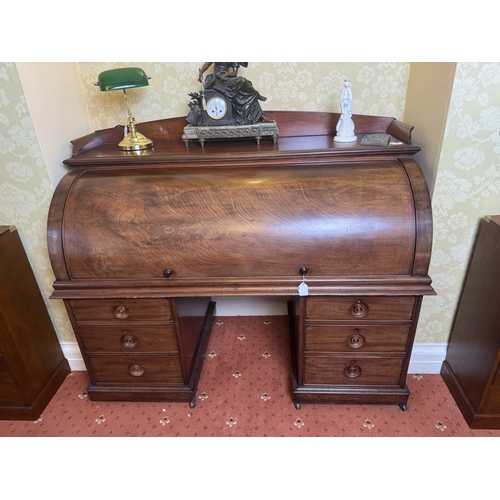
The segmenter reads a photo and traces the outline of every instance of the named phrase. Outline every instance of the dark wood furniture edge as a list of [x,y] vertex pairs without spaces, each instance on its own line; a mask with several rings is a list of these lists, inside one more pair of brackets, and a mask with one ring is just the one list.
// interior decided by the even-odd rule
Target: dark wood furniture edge
[[414,126],[412,126],[395,119],[390,123],[387,129],[387,133],[406,143],[407,144],[411,144],[411,137]]
[[77,156],[88,151],[89,151],[109,142],[114,143],[118,143],[123,137],[124,126],[116,126],[115,128],[96,131],[85,136],[72,140],[71,143],[73,147],[73,156]]
[[193,393],[193,398],[190,403],[190,407],[194,409],[196,402],[196,391],[201,372],[202,367],[205,356],[205,353],[213,323],[215,316],[215,310],[216,302],[210,301],[208,306],[204,321],[200,343],[198,347],[190,382],[189,385]]
[[[473,428],[474,423],[477,413],[455,376],[447,361],[445,360],[442,365],[440,373],[444,381],[455,401],[468,425]],[[500,414],[499,419],[500,421]]]
[[496,224],[500,226],[500,215],[489,215],[484,217],[485,222],[489,223],[492,221],[496,223]]
[[411,394],[406,384],[404,387],[385,388],[364,386],[358,387],[353,386],[343,387],[329,388],[308,386],[307,388],[299,387],[294,390],[294,400],[297,405],[311,403],[347,404],[397,404],[401,406],[406,405]]
[[414,196],[416,225],[416,242],[414,263],[412,273],[415,276],[427,276],[428,271],[430,264],[430,258],[432,247],[433,232],[432,227],[433,226],[431,204],[427,183],[423,174],[417,162],[412,159],[404,159],[400,160],[406,171],[411,188]]
[[[298,280],[288,280],[268,281],[264,290],[261,279],[253,281],[239,276],[238,281],[238,288],[234,290],[234,279],[219,280],[215,279],[209,282],[200,282],[190,285],[184,280],[177,282],[172,280],[167,283],[160,280],[155,284],[140,283],[112,282],[57,281],[53,285],[54,291],[50,298],[57,299],[86,298],[114,298],[118,289],[122,297],[139,296],[143,298],[174,297],[244,296],[288,296],[297,294]],[[407,280],[393,283],[357,282],[355,280],[342,284],[342,276],[335,280],[324,281],[319,283],[309,279],[310,295],[365,295],[370,296],[383,295],[388,296],[435,295],[435,290],[431,287],[431,277],[413,277],[409,276]]]
[[299,385],[297,380],[298,368],[298,359],[296,345],[298,334],[296,330],[296,325],[294,320],[295,312],[295,308],[291,299],[287,303],[288,319],[289,333],[289,337],[291,352],[291,363],[292,371],[291,375],[292,383],[292,399],[296,409],[300,409],[300,403],[296,401],[295,396],[295,392]]
[[0,408],[0,419],[11,420],[37,420],[50,401],[54,396],[67,376],[71,373],[71,369],[66,358],[64,358],[56,370],[40,392],[30,407],[22,407],[24,406],[5,408]]
[[[418,322],[413,321],[411,327],[408,337],[407,341],[406,350],[406,355],[403,364],[401,374],[400,385],[404,387],[408,392],[408,396],[411,395],[409,390],[406,384],[406,379],[411,359],[411,356],[415,342],[416,332],[417,332]],[[415,318],[419,318],[422,304],[423,300],[423,295],[415,296],[415,301],[414,305],[413,316]],[[407,401],[398,404],[403,411],[407,411]],[[437,294],[433,290],[433,295]]]
[[170,387],[166,386],[144,386],[133,388],[129,386],[117,385],[116,386],[106,385],[90,384],[87,389],[87,392],[92,401],[113,401],[136,402],[182,402],[191,403],[193,399],[193,393],[188,386],[181,388],[177,386]]
[[445,383],[461,412],[465,420],[471,429],[498,429],[500,426],[500,414],[482,414],[478,413],[470,401],[456,377],[453,371],[446,360],[444,360],[442,366],[440,373]]
[[62,228],[63,223],[62,218],[64,205],[73,183],[82,173],[74,170],[65,175],[61,180],[55,190],[49,207],[47,223],[47,240],[49,256],[54,274],[60,279],[70,280],[70,278],[64,258],[63,243],[61,237],[63,233]]

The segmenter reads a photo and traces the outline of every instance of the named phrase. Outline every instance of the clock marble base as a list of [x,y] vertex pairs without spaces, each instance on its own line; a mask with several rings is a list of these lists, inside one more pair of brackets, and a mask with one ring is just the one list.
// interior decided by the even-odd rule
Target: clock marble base
[[248,125],[207,126],[197,126],[187,125],[184,129],[182,139],[187,147],[190,140],[198,140],[203,148],[205,140],[216,139],[239,138],[255,138],[258,145],[263,137],[271,137],[275,144],[279,133],[275,120],[269,122],[264,122]]

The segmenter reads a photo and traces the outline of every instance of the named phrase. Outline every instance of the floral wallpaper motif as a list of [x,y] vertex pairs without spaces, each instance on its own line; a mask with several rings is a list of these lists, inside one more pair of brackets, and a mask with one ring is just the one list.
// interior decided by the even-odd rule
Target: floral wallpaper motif
[[[263,110],[300,110],[334,112],[340,111],[339,99],[345,77],[350,78],[353,95],[353,113],[390,116],[402,119],[410,67],[410,63],[336,63],[250,62],[247,68],[240,67],[240,75],[247,77],[267,100],[262,104]],[[179,63],[78,63],[82,81],[82,87],[87,103],[92,128],[96,130],[125,123],[126,111],[122,92],[102,92],[94,85],[101,71],[121,66],[139,66],[151,77],[149,86],[128,91],[127,95],[133,113],[138,122],[187,115],[190,98],[188,94],[199,90],[198,71],[203,62]]]
[[479,220],[487,215],[500,214],[500,63],[459,63],[457,67],[437,178],[433,196],[434,242],[430,271],[437,297],[425,297],[417,334],[417,342],[428,343],[447,343],[476,232]]
[[47,225],[47,214],[53,191],[21,84],[15,64],[11,63],[0,63],[0,225],[16,226],[33,269],[60,340],[74,340],[72,329],[61,301],[49,301],[48,298],[52,292],[52,285],[54,278],[47,251],[46,229]]

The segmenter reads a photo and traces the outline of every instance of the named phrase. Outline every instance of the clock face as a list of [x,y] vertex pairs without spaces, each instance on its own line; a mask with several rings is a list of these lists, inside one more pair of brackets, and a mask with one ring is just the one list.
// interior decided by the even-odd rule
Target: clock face
[[209,99],[207,103],[207,113],[209,117],[215,120],[222,119],[226,115],[227,109],[227,105],[225,100],[221,97],[216,96]]

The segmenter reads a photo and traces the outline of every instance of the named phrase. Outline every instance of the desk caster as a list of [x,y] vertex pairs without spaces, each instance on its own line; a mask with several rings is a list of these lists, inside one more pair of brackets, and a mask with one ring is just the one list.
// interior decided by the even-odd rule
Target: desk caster
[[301,406],[301,404],[299,403],[294,403],[295,408],[298,410],[300,410]]
[[400,409],[404,412],[408,411],[407,410],[407,404],[399,404]]
[[189,404],[189,405],[191,409],[195,408],[196,404],[196,399],[194,396],[193,398]]

